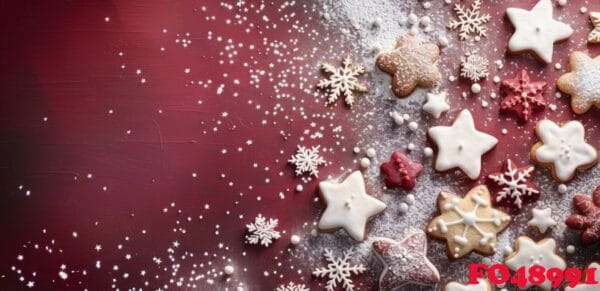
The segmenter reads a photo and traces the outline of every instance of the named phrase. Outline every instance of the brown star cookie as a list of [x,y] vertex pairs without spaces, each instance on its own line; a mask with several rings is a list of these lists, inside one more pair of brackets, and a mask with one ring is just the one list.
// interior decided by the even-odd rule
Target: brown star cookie
[[452,259],[460,258],[468,254],[473,251],[483,255],[492,255],[496,250],[496,235],[507,227],[511,221],[510,215],[491,207],[490,194],[486,186],[480,185],[470,190],[463,199],[454,194],[447,192],[441,192],[438,198],[438,207],[441,213],[430,222],[427,228],[428,234],[434,238],[446,241],[447,245],[448,257]]
[[600,108],[600,55],[592,59],[586,54],[582,52],[573,52],[569,58],[569,72],[561,76],[557,82],[557,87],[563,92],[571,95],[571,109],[577,114],[582,114],[586,112],[593,106]]
[[392,83],[392,88],[395,94],[399,97],[405,97],[411,94],[417,86],[429,88],[436,86],[441,81],[441,75],[435,64],[439,56],[439,48],[434,43],[427,43],[419,44],[413,36],[408,35],[400,36],[397,42],[396,47],[393,51],[379,54],[376,58],[376,63],[379,68],[393,76]]

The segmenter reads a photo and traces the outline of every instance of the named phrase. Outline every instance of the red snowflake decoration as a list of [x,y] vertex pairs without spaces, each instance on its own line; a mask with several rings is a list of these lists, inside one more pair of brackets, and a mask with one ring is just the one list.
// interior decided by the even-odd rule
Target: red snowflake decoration
[[531,182],[535,175],[534,166],[530,165],[522,167],[518,167],[511,159],[507,159],[502,166],[502,172],[492,174],[488,176],[488,180],[490,183],[492,188],[496,189],[494,203],[504,206],[515,206],[519,209],[521,209],[523,202],[537,200],[540,193],[537,187]]
[[401,187],[407,191],[413,189],[416,183],[416,178],[421,172],[423,168],[421,164],[410,160],[410,159],[400,152],[393,152],[390,161],[382,164],[379,168],[384,176],[385,185],[389,188],[397,188]]
[[541,93],[546,89],[547,83],[543,81],[532,82],[526,70],[521,70],[521,72],[513,79],[502,80],[502,87],[507,93],[506,98],[501,102],[501,111],[514,111],[522,122],[528,122],[533,113],[544,109],[547,103]]
[[591,197],[579,194],[574,196],[573,201],[574,206],[580,214],[574,214],[568,217],[565,223],[569,228],[577,230],[584,230],[581,234],[581,240],[584,245],[592,244],[596,242],[600,242],[600,185],[594,191]]

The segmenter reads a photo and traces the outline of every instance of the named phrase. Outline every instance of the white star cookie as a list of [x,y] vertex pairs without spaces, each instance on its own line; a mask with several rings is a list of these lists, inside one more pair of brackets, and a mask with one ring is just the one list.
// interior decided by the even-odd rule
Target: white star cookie
[[[600,283],[592,284],[584,284],[582,283],[574,287],[565,287],[564,291],[596,291],[600,290]],[[596,269],[595,274],[595,280],[596,282],[600,282],[600,264],[593,262],[586,268],[589,269],[594,268]]]
[[471,179],[476,180],[480,174],[481,166],[481,156],[490,150],[497,144],[498,140],[494,137],[488,134],[476,130],[473,118],[470,112],[465,109],[459,113],[452,126],[437,126],[429,129],[428,134],[431,139],[438,147],[438,154],[435,163],[435,169],[438,171],[445,171],[454,168],[459,168]]
[[[564,260],[555,254],[556,244],[555,239],[544,239],[536,243],[528,237],[522,236],[517,239],[517,241],[515,245],[516,251],[505,259],[505,263],[507,267],[513,271],[517,271],[521,267],[525,267],[526,276],[529,276],[528,271],[529,267],[536,265],[542,266],[547,270],[551,268],[557,268],[563,270],[566,268],[566,264]],[[540,284],[532,284],[528,279],[525,288],[520,288],[523,290],[533,286],[537,286],[543,290],[550,291],[552,283],[549,279]]]
[[450,282],[444,287],[443,291],[490,291],[492,290],[489,281],[488,281],[484,279],[479,279],[477,284],[471,284],[465,285],[455,282]]
[[447,111],[451,108],[447,102],[447,91],[433,93],[431,92],[427,93],[427,102],[423,105],[422,109],[431,115],[436,119],[440,117],[442,113]]
[[554,226],[558,223],[552,218],[551,213],[552,212],[551,208],[541,209],[534,208],[532,211],[533,215],[532,219],[528,221],[528,226],[535,226],[541,233],[545,233],[549,227]]
[[320,192],[323,199],[327,206],[318,223],[318,228],[323,231],[333,231],[342,227],[355,241],[362,241],[365,236],[365,228],[367,219],[381,212],[386,208],[386,204],[371,196],[366,193],[363,177],[360,171],[355,171],[342,182],[338,183],[331,181],[324,181],[319,183]]
[[552,2],[549,0],[540,0],[530,11],[518,8],[508,8],[506,12],[509,19],[516,29],[510,40],[508,46],[509,50],[514,53],[525,52],[531,52],[537,57],[547,63],[552,63],[553,47],[554,43],[561,40],[567,39],[573,32],[570,26],[564,23],[557,21],[552,18],[553,11]]
[[585,141],[585,130],[582,124],[577,121],[570,121],[561,126],[549,120],[542,120],[537,123],[536,128],[536,135],[540,141],[534,145],[531,151],[532,160],[544,166],[551,168],[552,172],[554,178],[562,182],[566,182],[570,180],[574,177],[577,170],[582,171],[591,167],[597,162],[598,156],[597,150]]

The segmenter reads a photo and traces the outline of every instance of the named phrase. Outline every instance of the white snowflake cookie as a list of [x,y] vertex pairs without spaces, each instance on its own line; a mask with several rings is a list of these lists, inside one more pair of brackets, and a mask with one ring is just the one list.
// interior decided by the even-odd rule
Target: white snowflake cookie
[[435,164],[435,170],[440,171],[446,171],[454,168],[458,168],[464,172],[470,179],[474,180],[479,177],[481,169],[481,159],[482,155],[489,151],[496,145],[498,141],[494,136],[478,131],[475,127],[473,118],[470,112],[465,109],[459,113],[452,126],[436,126],[429,129],[428,134],[430,138],[438,147],[438,152]]
[[298,152],[287,161],[295,166],[295,173],[298,177],[304,173],[308,173],[313,176],[318,177],[318,166],[325,164],[326,162],[319,154],[319,146],[314,146],[309,149],[303,146],[298,145],[297,151]]
[[598,158],[598,153],[596,149],[585,141],[585,130],[582,124],[577,121],[570,121],[560,126],[552,121],[548,120],[542,120],[537,123],[536,128],[536,132],[539,142],[535,144],[531,150],[531,154],[532,160],[541,165],[550,168],[555,179],[561,182],[567,182],[574,178],[576,171],[583,171],[595,165]]
[[254,222],[246,225],[249,234],[246,237],[246,243],[251,244],[260,244],[267,247],[275,240],[280,238],[281,236],[279,231],[275,230],[278,224],[278,220],[272,218],[268,219],[268,220],[259,213]]
[[344,229],[354,240],[361,241],[364,239],[367,220],[371,217],[385,210],[386,204],[366,193],[364,181],[363,177],[360,171],[355,171],[346,178],[343,182],[339,183],[332,181],[324,181],[319,183],[319,187],[322,198],[327,206],[319,221],[318,226],[319,230],[324,231],[334,231],[340,228]]
[[509,51],[515,53],[529,52],[539,59],[546,63],[552,63],[553,48],[554,43],[568,38],[573,32],[570,26],[562,22],[557,21],[553,19],[553,8],[551,0],[540,0],[530,11],[518,8],[508,8],[506,12],[509,19],[515,28],[515,32],[511,37],[508,44]]

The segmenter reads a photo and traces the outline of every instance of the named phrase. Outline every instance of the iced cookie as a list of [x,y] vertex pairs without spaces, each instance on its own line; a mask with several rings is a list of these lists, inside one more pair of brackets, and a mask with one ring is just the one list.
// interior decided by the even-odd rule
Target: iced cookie
[[[556,255],[556,242],[552,239],[544,239],[536,243],[528,237],[522,236],[517,239],[515,246],[515,252],[508,256],[505,260],[505,264],[510,270],[515,271],[522,267],[526,269],[525,273],[528,275],[530,267],[536,265],[541,266],[548,270],[551,268],[557,268],[563,270],[566,268],[566,262],[560,257]],[[522,290],[535,286],[547,291],[551,290],[552,281],[546,280],[539,284],[534,284],[528,279],[525,288],[519,288]]]
[[578,194],[573,197],[573,205],[579,214],[574,214],[568,217],[565,223],[569,228],[577,230],[582,230],[581,239],[582,244],[587,245],[600,242],[600,185],[593,192],[591,197],[586,195]]
[[346,178],[343,182],[339,183],[332,181],[324,181],[319,183],[320,195],[327,206],[319,221],[318,226],[319,230],[324,231],[334,231],[340,228],[344,229],[354,240],[359,241],[364,240],[366,223],[369,218],[385,210],[386,204],[366,193],[363,176],[360,171],[355,171]]
[[585,130],[582,124],[577,121],[570,121],[560,126],[549,120],[543,120],[538,122],[535,129],[539,142],[535,144],[531,150],[531,156],[532,160],[541,165],[550,168],[555,179],[562,182],[570,181],[575,175],[576,171],[583,171],[595,165],[598,158],[598,154],[596,149],[585,141]]
[[414,162],[400,152],[393,152],[389,162],[383,163],[380,167],[381,173],[383,174],[386,187],[391,188],[402,188],[408,191],[409,190],[413,189],[416,184],[416,178],[421,172],[423,167],[420,163]]
[[417,86],[429,88],[438,85],[441,79],[441,75],[435,64],[439,56],[439,48],[434,43],[429,43],[419,44],[413,36],[405,35],[398,38],[395,50],[390,52],[380,53],[376,58],[376,64],[382,70],[393,76],[392,81],[392,88],[395,94],[399,97],[405,97],[411,94]]
[[433,219],[427,227],[427,231],[430,236],[437,239],[446,241],[448,257],[454,259],[463,257],[474,251],[480,254],[488,256],[494,254],[496,247],[497,234],[505,229],[511,223],[511,217],[507,214],[491,207],[490,194],[486,186],[480,185],[470,190],[463,199],[454,194],[447,192],[441,192],[438,198],[438,207],[441,214]]
[[328,89],[328,97],[326,101],[326,105],[332,104],[340,97],[344,97],[344,102],[351,108],[355,102],[356,96],[354,95],[354,91],[359,92],[368,92],[368,87],[358,81],[358,76],[362,75],[365,71],[363,66],[358,66],[354,67],[352,64],[352,60],[348,57],[342,61],[342,67],[338,68],[326,63],[322,64],[322,70],[330,75],[327,79],[320,80],[317,86],[319,89]]
[[507,79],[502,81],[501,85],[507,95],[503,101],[502,101],[500,109],[503,111],[510,111],[515,112],[521,121],[525,122],[529,121],[533,114],[544,109],[546,105],[546,101],[542,95],[547,85],[547,83],[543,81],[532,81],[529,76],[526,70],[521,70],[519,74],[513,79]]
[[494,136],[478,131],[475,127],[473,118],[470,112],[465,109],[458,114],[452,126],[439,126],[431,127],[428,132],[428,137],[438,146],[438,152],[435,162],[435,170],[442,171],[458,168],[467,175],[470,179],[474,180],[479,177],[481,169],[481,156],[490,150],[496,145],[498,141]]
[[532,181],[535,175],[535,167],[531,165],[520,167],[514,163],[510,158],[503,162],[503,163],[501,172],[488,175],[488,183],[495,192],[495,197],[494,201],[496,205],[515,207],[520,210],[524,201],[534,201],[538,199],[540,193],[536,185],[534,185]]
[[593,59],[583,52],[573,52],[569,58],[569,72],[561,76],[556,83],[559,90],[571,95],[571,109],[577,114],[582,114],[586,112],[593,106],[600,108],[600,83],[599,79],[600,73],[600,55]]
[[477,284],[470,284],[464,285],[457,282],[450,282],[444,287],[443,291],[492,291],[490,283],[487,280],[483,279],[479,279]]
[[508,8],[506,12],[509,19],[515,28],[515,32],[511,37],[508,44],[509,51],[513,53],[530,53],[538,59],[546,63],[552,63],[553,47],[555,43],[567,39],[573,32],[570,26],[566,24],[553,19],[553,8],[551,0],[540,0],[530,11],[518,8]]

